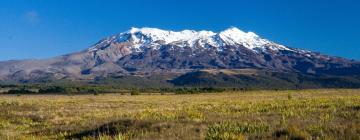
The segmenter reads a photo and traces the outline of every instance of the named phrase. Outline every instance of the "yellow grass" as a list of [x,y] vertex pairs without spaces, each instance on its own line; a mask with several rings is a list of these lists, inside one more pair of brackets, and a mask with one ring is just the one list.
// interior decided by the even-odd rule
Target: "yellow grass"
[[343,90],[329,89],[324,90],[260,91],[253,91],[230,93],[221,93],[186,95],[144,95],[134,96],[117,94],[89,95],[76,95],[72,96],[64,95],[0,95],[0,139],[68,139],[72,138],[95,139],[271,139],[275,138],[288,139],[359,139],[360,133],[360,90]]

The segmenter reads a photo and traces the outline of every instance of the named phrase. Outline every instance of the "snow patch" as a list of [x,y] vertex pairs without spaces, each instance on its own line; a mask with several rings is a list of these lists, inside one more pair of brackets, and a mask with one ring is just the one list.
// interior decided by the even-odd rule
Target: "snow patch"
[[181,47],[189,47],[193,48],[204,47],[216,47],[217,51],[221,51],[223,46],[229,45],[242,46],[254,51],[258,52],[260,50],[266,51],[267,49],[276,50],[292,50],[284,46],[274,43],[265,39],[263,39],[256,34],[252,32],[245,32],[235,27],[231,27],[221,32],[217,33],[210,31],[199,31],[189,30],[177,31],[163,30],[156,28],[138,28],[132,27],[131,29],[118,35],[108,38],[97,44],[88,50],[95,51],[102,48],[105,44],[113,42],[121,43],[128,42],[131,50],[136,52],[143,51],[143,48],[147,47],[151,47],[151,49],[159,49],[161,45],[175,45]]

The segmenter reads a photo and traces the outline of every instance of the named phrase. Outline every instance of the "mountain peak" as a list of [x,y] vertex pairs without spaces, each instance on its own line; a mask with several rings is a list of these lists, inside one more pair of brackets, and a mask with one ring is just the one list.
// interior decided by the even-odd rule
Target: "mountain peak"
[[120,34],[129,34],[137,36],[143,36],[148,38],[152,40],[150,41],[160,41],[158,40],[165,41],[167,44],[170,43],[181,41],[185,41],[195,39],[204,38],[212,36],[217,34],[211,31],[204,31],[186,30],[180,31],[164,30],[156,28],[151,28],[147,27],[139,28],[132,27],[128,32],[122,33]]
[[218,34],[221,39],[228,45],[241,45],[251,50],[259,50],[259,49],[263,50],[267,49],[264,47],[267,45],[274,46],[269,49],[276,50],[290,50],[284,46],[274,43],[268,40],[262,38],[253,32],[245,32],[235,27],[231,27],[219,33]]
[[245,32],[236,27],[231,27],[229,28],[228,28],[222,31],[223,32],[231,33],[236,34],[245,34]]
[[89,50],[97,50],[103,48],[107,44],[111,42],[116,43],[130,42],[129,49],[136,52],[140,52],[144,50],[142,49],[152,47],[152,49],[157,49],[164,45],[175,45],[181,47],[188,47],[193,48],[203,47],[201,48],[216,47],[220,52],[225,45],[242,46],[253,51],[266,50],[269,48],[273,50],[290,50],[284,46],[274,43],[265,39],[263,39],[256,34],[252,32],[245,32],[235,27],[231,27],[225,30],[218,33],[213,32],[204,30],[200,31],[190,30],[175,31],[169,30],[161,30],[163,29],[145,27],[141,28],[132,27],[127,31],[115,36],[109,38],[105,40],[105,43],[101,42],[97,44]]
[[156,28],[142,27],[143,28],[131,27],[126,33],[134,34],[136,33],[151,34],[166,33],[168,33],[172,31],[168,31]]

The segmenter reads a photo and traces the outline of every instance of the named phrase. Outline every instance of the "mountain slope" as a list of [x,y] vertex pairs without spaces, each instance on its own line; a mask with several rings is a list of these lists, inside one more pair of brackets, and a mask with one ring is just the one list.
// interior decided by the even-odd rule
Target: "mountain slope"
[[296,73],[276,72],[253,70],[253,73],[248,74],[236,71],[237,70],[231,70],[230,69],[231,73],[219,71],[218,72],[200,71],[193,72],[187,73],[176,78],[171,81],[175,86],[188,87],[224,87],[233,88],[256,89],[296,89],[319,88],[360,88],[360,78],[352,76],[344,76],[322,75],[312,75]]
[[25,82],[44,82],[58,79],[79,80],[92,80],[98,77],[113,77],[125,75],[146,76],[157,74],[178,73],[182,74],[199,70],[200,69],[243,69],[248,68],[260,70],[317,75],[356,75],[360,74],[360,63],[342,58],[328,56],[313,52],[297,49],[287,47],[262,38],[252,32],[245,32],[233,27],[220,32],[184,30],[179,32],[169,31],[153,28],[132,28],[128,31],[104,39],[87,49],[80,52],[70,54],[49,59],[39,60],[8,61],[0,62],[0,80],[4,81]]

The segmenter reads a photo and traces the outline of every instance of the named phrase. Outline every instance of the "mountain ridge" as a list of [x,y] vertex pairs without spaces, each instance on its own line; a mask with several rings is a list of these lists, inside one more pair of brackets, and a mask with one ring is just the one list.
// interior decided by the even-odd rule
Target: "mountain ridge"
[[153,74],[170,73],[186,73],[204,69],[252,69],[299,73],[304,74],[327,75],[353,75],[360,74],[360,62],[337,57],[328,56],[313,52],[284,46],[260,37],[252,32],[245,32],[235,27],[232,27],[220,32],[187,30],[179,31],[170,31],[153,28],[132,28],[125,32],[105,38],[93,45],[89,48],[82,51],[47,59],[35,60],[10,61],[0,62],[0,80],[11,80],[19,82],[39,81],[46,79],[90,80],[93,80],[98,77],[129,75],[148,76]]

